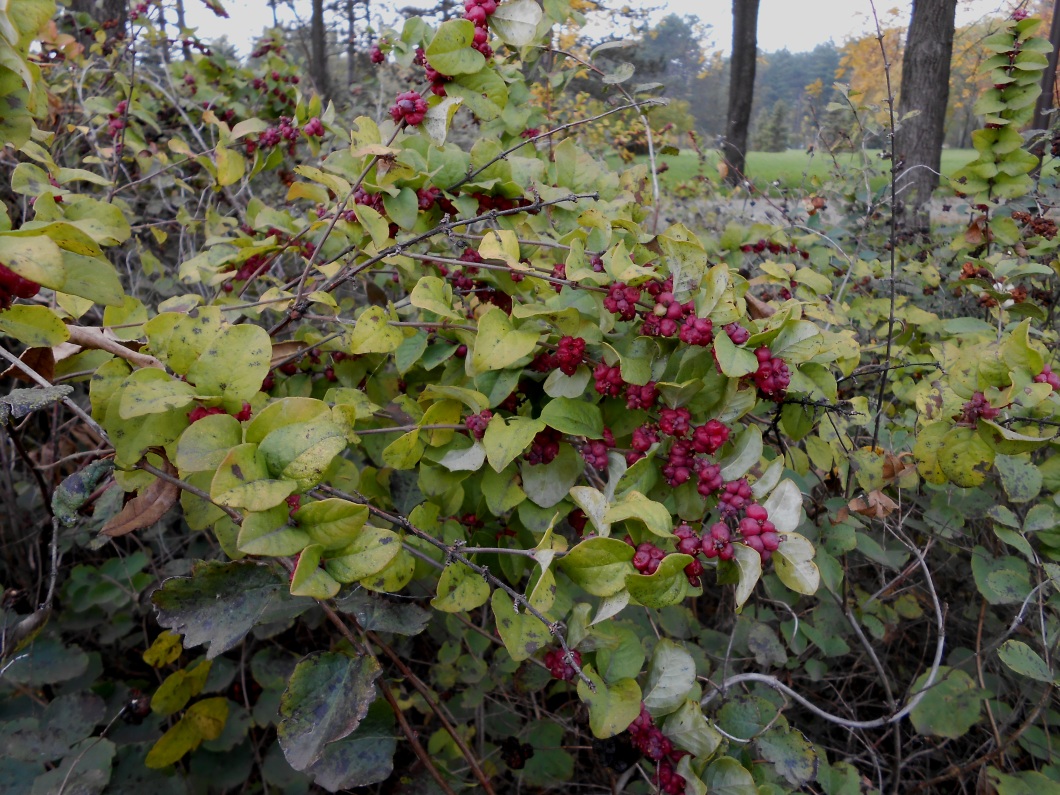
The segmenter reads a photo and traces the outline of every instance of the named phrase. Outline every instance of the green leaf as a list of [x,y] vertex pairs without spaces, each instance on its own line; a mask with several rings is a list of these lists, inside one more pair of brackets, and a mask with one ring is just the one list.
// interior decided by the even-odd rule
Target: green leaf
[[998,455],[995,459],[995,466],[999,474],[1002,486],[1010,501],[1014,503],[1025,503],[1034,500],[1041,491],[1043,483],[1043,476],[1041,470],[1030,459],[1029,453],[1019,456]]
[[334,458],[347,447],[346,429],[328,418],[320,418],[306,422],[286,425],[270,432],[261,442],[257,450],[272,475],[297,482],[297,490],[303,491],[318,484]]
[[982,546],[974,546],[971,561],[974,580],[981,595],[992,605],[1007,604],[1021,604],[1031,591],[1030,575],[1026,563],[1018,557],[1006,556],[995,558]]
[[797,533],[787,532],[781,536],[781,542],[773,557],[775,572],[783,583],[792,590],[800,594],[809,595],[816,593],[820,583],[820,572],[813,561],[814,553],[813,545],[804,537]]
[[[552,636],[549,627],[527,611],[521,606],[517,610],[510,595],[499,588],[493,591],[491,602],[497,628],[506,649],[514,661],[519,662],[529,658],[550,642]],[[544,570],[528,599],[530,605],[543,615],[547,616],[555,600],[555,578],[551,570]]]
[[643,702],[651,714],[656,717],[669,714],[682,705],[695,684],[696,676],[696,666],[691,654],[681,646],[666,638],[662,638],[657,643],[650,662],[643,697]]
[[242,155],[223,146],[218,146],[215,151],[218,185],[223,187],[237,183],[244,175],[246,168],[246,162]]
[[734,596],[737,610],[741,609],[743,605],[750,596],[761,577],[762,572],[761,557],[758,552],[742,544],[733,544],[734,552],[733,562],[737,568],[739,576]]
[[230,449],[240,444],[242,439],[242,428],[238,420],[228,414],[216,414],[207,416],[190,425],[182,434],[177,444],[177,451],[174,463],[180,472],[185,474],[195,472],[215,470],[224,459]]
[[600,537],[585,539],[572,548],[558,563],[563,572],[577,585],[592,595],[603,597],[611,596],[625,588],[626,575],[633,573],[631,561],[634,554],[634,548],[619,539]]
[[228,717],[229,708],[227,699],[223,697],[216,697],[200,701],[190,707],[186,714],[159,739],[148,753],[144,763],[148,768],[159,769],[171,765],[196,748],[205,740],[217,739],[223,730]]
[[[416,559],[397,544],[398,551],[391,561],[376,573],[360,579],[360,584],[366,589],[390,593],[400,591],[411,580],[416,568]],[[358,540],[370,537],[366,530]]]
[[472,610],[484,604],[490,597],[490,587],[484,578],[459,561],[455,561],[446,566],[439,578],[436,595],[431,601],[432,606],[444,612],[462,612]]
[[353,330],[349,336],[350,352],[355,354],[378,353],[391,353],[397,350],[404,339],[401,329],[390,325],[390,318],[386,310],[377,306],[369,306],[357,319]]
[[[910,718],[917,731],[922,734],[956,739],[966,734],[980,718],[981,702],[985,694],[977,686],[970,676],[962,670],[941,666],[932,687],[928,690],[910,713]],[[913,684],[912,691],[918,694],[926,682],[930,673],[923,673]]]
[[21,277],[47,288],[57,290],[61,289],[66,279],[65,269],[60,248],[51,238],[43,234],[34,234],[30,236],[16,233],[0,234],[0,261]]
[[162,716],[167,717],[184,708],[191,699],[202,691],[212,666],[211,660],[206,659],[189,668],[177,670],[168,676],[151,697],[151,710]]
[[426,58],[433,68],[442,74],[451,76],[477,73],[485,67],[485,58],[471,47],[474,37],[474,26],[472,22],[463,19],[446,21],[439,28],[425,50]]
[[703,776],[703,782],[707,785],[710,795],[758,795],[758,789],[750,772],[736,760],[730,757],[721,757],[710,764]]
[[723,374],[731,378],[738,378],[755,372],[758,368],[758,362],[753,352],[744,348],[739,348],[729,339],[727,334],[718,334],[714,340],[714,349],[717,356],[718,364]]
[[546,427],[544,421],[518,416],[506,418],[496,413],[489,422],[482,441],[490,465],[496,472],[501,472],[528,448],[536,435]]
[[612,737],[626,730],[632,722],[640,714],[641,704],[641,691],[635,680],[631,678],[623,679],[609,685],[588,665],[583,670],[595,687],[595,692],[591,691],[586,683],[579,678],[577,685],[578,694],[582,701],[588,705],[590,727],[594,736],[601,739]]
[[299,529],[307,533],[313,544],[319,544],[325,549],[335,549],[347,546],[353,541],[367,521],[368,507],[337,498],[329,498],[305,504],[293,515]]
[[508,315],[499,308],[491,306],[488,311],[479,318],[478,329],[471,357],[471,366],[474,374],[504,369],[532,353],[537,345],[539,334],[536,330],[522,330],[514,328]]
[[321,558],[325,548],[318,544],[313,544],[304,548],[299,554],[295,569],[292,575],[290,586],[290,591],[293,596],[302,596],[322,600],[330,599],[336,595],[341,585],[324,570],[320,568]]
[[264,511],[281,504],[297,487],[294,481],[269,479],[268,468],[265,458],[256,444],[242,444],[231,449],[219,466],[211,482],[210,492],[211,500],[226,507],[244,508],[250,511]]
[[596,439],[602,438],[604,426],[603,418],[598,406],[585,401],[562,397],[557,397],[548,402],[539,417],[547,425],[562,433]]
[[563,500],[584,472],[585,463],[581,456],[569,444],[561,443],[559,455],[551,463],[532,465],[524,461],[519,465],[523,489],[531,501],[542,508],[550,508]]
[[453,309],[453,293],[451,284],[435,276],[423,276],[418,280],[409,297],[410,303],[414,306],[434,313],[439,316],[463,321],[464,317]]
[[687,698],[677,710],[668,716],[663,727],[665,735],[678,747],[689,752],[694,756],[707,759],[717,750],[723,739],[722,735],[711,726],[698,702]]
[[773,765],[778,773],[784,777],[793,787],[800,788],[815,780],[818,767],[818,757],[812,745],[801,732],[787,726],[785,721],[785,725],[777,725],[765,732],[756,739],[756,744],[762,757]]
[[991,421],[981,419],[978,423],[979,438],[985,441],[994,452],[1005,455],[1015,455],[1036,450],[1049,444],[1056,436],[1056,431],[1051,432],[1046,436],[1040,436],[1021,433],[999,425]]
[[65,272],[65,277],[59,292],[84,298],[95,303],[111,306],[121,305],[126,297],[121,282],[113,265],[103,257],[83,255],[68,251],[63,251],[62,256]]
[[654,574],[646,575],[631,573],[627,575],[625,584],[632,598],[643,606],[656,609],[676,604],[683,600],[689,589],[688,579],[683,570],[694,559],[688,555],[676,553],[665,556]]
[[994,461],[995,452],[974,429],[965,427],[955,427],[946,433],[938,453],[938,466],[954,485],[966,488],[973,488],[982,485]]
[[527,46],[536,40],[538,27],[543,17],[542,9],[535,0],[514,0],[499,5],[496,11],[490,19],[490,29],[507,44],[516,47]]
[[720,462],[722,478],[727,481],[737,480],[742,477],[756,465],[761,457],[763,450],[762,432],[756,425],[748,425],[736,440],[734,450],[724,460]]
[[385,781],[393,771],[393,760],[397,745],[393,714],[387,704],[377,700],[371,704],[365,717],[353,732],[344,738],[327,744],[324,748],[321,758],[302,771],[318,785],[331,792],[345,791]]
[[236,546],[241,553],[270,557],[285,557],[297,554],[310,544],[309,535],[291,524],[287,504],[280,504],[265,511],[250,511],[245,514],[236,539]]
[[122,394],[118,415],[123,419],[132,419],[150,414],[159,414],[174,408],[186,406],[193,401],[195,394],[194,388],[188,384],[173,378],[164,371],[154,368],[146,368],[133,372],[122,387]]
[[53,311],[43,306],[20,304],[16,304],[5,310],[0,312],[0,337],[6,335],[14,338],[30,347],[53,347],[69,339],[69,333],[64,323]]
[[794,531],[802,521],[803,496],[799,488],[791,479],[785,479],[778,484],[769,495],[763,505],[774,525],[779,533],[786,533]]
[[998,655],[1004,664],[1018,674],[1038,681],[1051,683],[1056,679],[1045,660],[1026,644],[1016,640],[1007,640],[998,649]]
[[277,725],[277,738],[289,764],[296,770],[304,770],[323,757],[327,745],[350,735],[363,720],[376,696],[375,680],[381,672],[378,663],[370,656],[355,657],[336,652],[314,652],[299,662],[289,680],[279,706],[280,721]]
[[401,537],[392,530],[365,526],[352,543],[328,556],[324,565],[326,571],[339,582],[346,583],[354,582],[380,573],[396,560],[401,550]]
[[247,401],[256,394],[269,371],[272,351],[272,344],[267,332],[261,327],[251,324],[242,324],[235,326],[229,326],[220,331],[189,369],[187,373],[187,380],[196,386],[198,393],[205,396],[221,396],[233,401]]
[[231,563],[203,562],[196,564],[189,576],[168,578],[151,596],[159,625],[183,635],[186,649],[207,643],[206,658],[211,659],[236,646],[254,626],[265,621],[272,612],[291,607],[292,601],[288,594],[286,577],[269,567],[245,561]]
[[663,537],[672,537],[673,521],[669,510],[662,504],[649,499],[639,492],[634,490],[623,496],[619,502],[612,504],[604,516],[604,521],[611,524],[628,520],[636,520],[644,524],[647,529],[654,534]]

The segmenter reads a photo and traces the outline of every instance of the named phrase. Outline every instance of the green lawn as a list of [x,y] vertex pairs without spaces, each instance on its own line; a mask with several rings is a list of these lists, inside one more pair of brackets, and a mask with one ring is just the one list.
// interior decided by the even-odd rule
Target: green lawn
[[[844,172],[851,174],[863,163],[866,156],[881,172],[883,165],[879,158],[881,150],[866,150],[865,154],[839,153],[833,158],[826,153],[818,152],[810,154],[803,150],[790,149],[783,152],[753,152],[748,155],[747,174],[761,190],[778,183],[779,187],[812,189],[815,185],[834,176],[837,163]],[[669,167],[660,177],[665,187],[672,188],[692,181],[702,175],[715,182],[719,181],[717,167],[718,151],[708,151],[705,163],[701,163],[693,150],[683,150],[679,155],[661,155],[657,161]],[[974,158],[974,149],[943,150],[942,157],[942,173],[947,176]],[[878,189],[886,184],[886,176],[881,173],[871,180],[872,189]],[[615,166],[618,162],[617,155],[607,159]],[[638,157],[636,162],[647,162],[647,157]]]

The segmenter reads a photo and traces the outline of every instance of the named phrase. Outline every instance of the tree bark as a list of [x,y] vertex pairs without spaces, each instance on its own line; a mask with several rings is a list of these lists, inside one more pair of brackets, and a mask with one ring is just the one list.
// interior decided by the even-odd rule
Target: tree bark
[[1047,114],[1055,105],[1055,76],[1058,65],[1058,54],[1060,54],[1060,0],[1055,0],[1050,30],[1049,39],[1053,48],[1049,58],[1049,65],[1043,74],[1041,83],[1042,93],[1037,101],[1032,124],[1032,129],[1045,129],[1051,126],[1053,119]]
[[725,179],[735,186],[742,181],[746,166],[747,139],[752,107],[757,55],[757,25],[760,0],[732,0],[733,31],[726,133],[721,148],[724,161],[727,167]]
[[[114,36],[123,37],[127,28],[128,10],[127,0],[72,0],[70,7],[71,11],[77,13],[89,13],[107,32],[109,37]],[[79,30],[79,38],[82,44],[89,45],[94,41],[94,37],[90,35],[81,35]]]
[[327,61],[327,39],[324,21],[324,0],[313,0],[310,33],[310,48],[311,52],[310,75],[316,89],[321,96],[325,103],[331,98],[331,92]]
[[[900,207],[896,208],[905,227],[927,228],[928,224],[927,205],[939,183],[939,176],[955,24],[956,0],[913,0],[912,13],[902,65],[902,76],[897,115],[898,127],[894,141],[893,164],[897,171],[897,185]],[[906,119],[906,114],[916,112],[916,116]]]

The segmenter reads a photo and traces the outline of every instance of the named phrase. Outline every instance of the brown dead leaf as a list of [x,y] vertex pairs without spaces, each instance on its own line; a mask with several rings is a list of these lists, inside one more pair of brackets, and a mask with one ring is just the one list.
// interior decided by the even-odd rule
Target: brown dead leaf
[[[101,534],[111,537],[118,537],[151,526],[162,518],[178,501],[180,494],[180,488],[170,482],[157,478],[136,497],[128,502],[117,515],[108,521],[101,530]],[[175,475],[176,471],[170,462],[163,457],[163,468],[168,474]]]
[[775,313],[776,309],[748,292],[744,297],[749,309],[749,313],[753,319],[763,319],[771,316]]
[[850,501],[847,507],[860,515],[883,519],[898,510],[898,505],[890,497],[878,490],[873,490],[867,494],[867,499],[859,497]]
[[286,341],[273,344],[270,367],[275,367],[292,357],[303,352],[310,347],[307,343],[300,341]]
[[[19,358],[21,362],[36,372],[47,381],[53,381],[55,360],[51,348],[29,348],[22,353]],[[12,366],[0,374],[0,377],[10,377],[36,385],[36,381],[31,378],[18,368]]]

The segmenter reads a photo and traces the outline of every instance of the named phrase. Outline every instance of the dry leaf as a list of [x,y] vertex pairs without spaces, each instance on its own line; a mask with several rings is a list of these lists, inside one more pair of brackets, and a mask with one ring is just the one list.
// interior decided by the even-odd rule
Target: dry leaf
[[749,308],[749,313],[753,319],[761,319],[769,317],[775,313],[776,309],[772,306],[762,301],[749,293],[743,296]]
[[[31,348],[24,351],[19,358],[21,362],[36,372],[47,381],[52,382],[54,378],[54,371],[55,359],[51,348]],[[35,385],[36,381],[28,376],[20,369],[12,365],[5,371],[0,373],[0,377],[11,377]]]
[[303,352],[310,347],[307,343],[300,341],[286,341],[273,344],[270,363],[270,367],[275,367],[283,363],[292,357]]
[[856,498],[850,501],[847,507],[860,515],[883,519],[898,510],[897,503],[879,490],[874,490],[868,493],[867,498]]
[[[136,497],[128,502],[117,515],[108,521],[101,530],[101,534],[111,537],[118,537],[151,526],[161,519],[179,500],[180,488],[170,482],[157,478]],[[163,468],[168,474],[175,475],[175,470],[168,460],[163,459]]]

